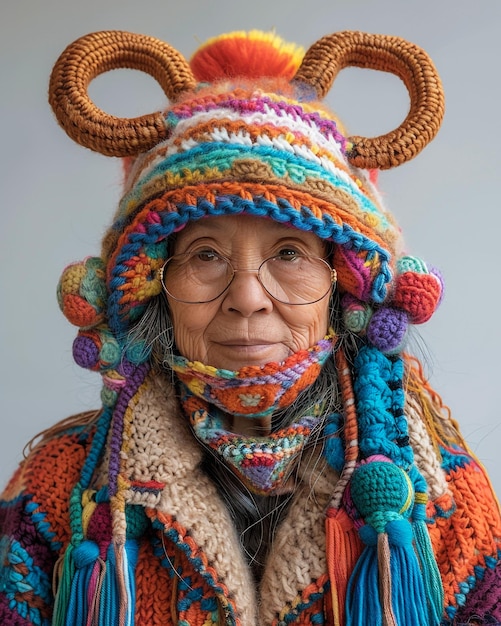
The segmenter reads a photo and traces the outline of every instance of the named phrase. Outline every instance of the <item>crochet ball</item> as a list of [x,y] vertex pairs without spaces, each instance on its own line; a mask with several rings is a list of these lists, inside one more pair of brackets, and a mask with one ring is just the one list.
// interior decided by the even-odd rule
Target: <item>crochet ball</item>
[[64,270],[59,282],[57,290],[57,298],[61,311],[72,324],[81,328],[90,328],[102,322],[104,317],[107,293],[105,282],[105,270],[103,261],[97,257],[89,257],[83,261],[70,265]]
[[367,336],[370,342],[384,354],[388,354],[394,352],[400,348],[405,338],[408,327],[408,316],[405,311],[393,308],[383,307],[375,312],[370,320],[367,330]]
[[345,294],[342,299],[341,304],[343,311],[343,321],[346,329],[354,333],[360,333],[366,330],[372,315],[372,308],[367,304],[361,302],[357,299],[349,294]]
[[420,324],[429,320],[433,314],[441,300],[442,292],[442,283],[438,277],[434,274],[420,274],[413,272],[405,272],[397,277],[395,293],[393,300],[393,305],[404,310],[408,313],[411,322],[415,324]]
[[79,569],[84,567],[90,564],[94,564],[99,557],[100,552],[99,547],[94,541],[85,540],[79,545],[74,549],[72,554],[76,568]]
[[95,370],[107,370],[115,367],[119,364],[121,356],[121,350],[116,340],[107,327],[102,326],[98,328],[90,330],[81,330],[73,343],[73,358],[78,365],[86,369]]
[[351,496],[354,504],[360,514],[368,523],[370,520],[377,532],[383,532],[387,522],[397,519],[410,509],[414,496],[412,484],[405,471],[400,468],[392,462],[378,461],[373,461],[361,465],[356,469],[351,480]]

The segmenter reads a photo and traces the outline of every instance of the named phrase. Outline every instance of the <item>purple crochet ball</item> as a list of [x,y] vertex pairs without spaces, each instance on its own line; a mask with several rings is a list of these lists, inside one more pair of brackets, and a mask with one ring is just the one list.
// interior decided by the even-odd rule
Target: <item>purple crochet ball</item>
[[396,350],[402,343],[406,334],[408,326],[408,318],[407,313],[403,310],[384,307],[375,311],[369,323],[367,331],[367,336],[370,342],[383,353],[390,353]]
[[76,363],[80,366],[87,369],[92,369],[96,367],[99,361],[99,349],[91,338],[84,336],[77,336],[73,343],[73,357]]

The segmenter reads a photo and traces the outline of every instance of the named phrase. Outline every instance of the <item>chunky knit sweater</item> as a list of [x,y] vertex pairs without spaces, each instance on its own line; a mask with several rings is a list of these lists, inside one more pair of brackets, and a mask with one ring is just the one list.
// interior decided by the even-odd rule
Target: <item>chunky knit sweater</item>
[[[202,451],[190,433],[170,387],[158,375],[150,375],[131,403],[134,413],[127,454],[122,471],[132,487],[126,493],[127,536],[137,555],[135,570],[135,623],[140,626],[162,625],[197,626],[216,624],[262,626],[293,624],[332,624],[328,604],[330,594],[325,552],[324,512],[337,476],[326,464],[316,463],[315,469],[299,467],[299,484],[286,517],[277,530],[259,585],[255,585],[228,512],[213,484],[200,468]],[[407,408],[410,435],[417,463],[428,482],[430,501],[427,522],[445,591],[444,625],[501,623],[501,566],[499,562],[501,523],[498,506],[482,466],[457,444],[443,445],[437,451],[423,422],[418,403],[410,393]],[[0,623],[4,626],[48,625],[52,623],[54,573],[60,572],[60,560],[70,539],[69,501],[94,435],[93,428],[73,426],[37,447],[19,468],[4,491],[0,507],[1,540]],[[84,528],[86,537],[105,547],[111,536],[109,506],[106,493],[106,467],[110,456],[105,454],[84,504]]]

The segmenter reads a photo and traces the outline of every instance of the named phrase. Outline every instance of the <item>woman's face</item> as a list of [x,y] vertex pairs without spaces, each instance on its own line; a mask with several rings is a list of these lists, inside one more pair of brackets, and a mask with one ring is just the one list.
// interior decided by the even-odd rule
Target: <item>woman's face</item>
[[[329,311],[329,300],[327,296],[315,303],[297,306],[284,304],[271,298],[259,282],[256,272],[237,272],[229,288],[217,300],[201,304],[190,304],[177,301],[168,296],[177,349],[186,359],[199,361],[221,369],[237,370],[247,365],[262,365],[270,361],[280,362],[296,351],[309,348],[321,339],[328,329]],[[212,250],[229,259],[235,269],[256,269],[266,259],[284,250],[320,257],[325,255],[325,244],[314,234],[293,229],[268,219],[240,215],[232,216],[208,217],[190,224],[176,236],[173,254],[189,253],[195,250]]]

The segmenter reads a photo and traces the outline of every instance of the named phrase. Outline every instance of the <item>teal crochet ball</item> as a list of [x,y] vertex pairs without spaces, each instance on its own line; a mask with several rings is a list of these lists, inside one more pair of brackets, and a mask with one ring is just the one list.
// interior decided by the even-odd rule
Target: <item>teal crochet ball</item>
[[[412,507],[414,492],[412,484],[406,472],[392,462],[380,461],[372,461],[361,465],[355,470],[351,482],[351,496],[355,506],[365,521],[372,524],[378,532],[383,532],[387,522],[406,517],[406,512]],[[384,527],[378,528],[377,517]]]

